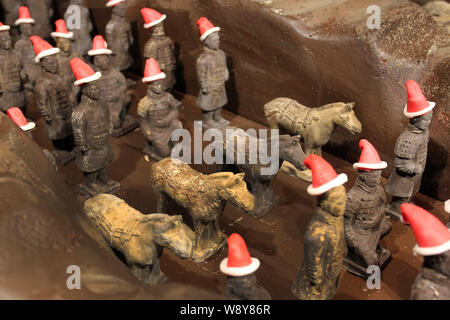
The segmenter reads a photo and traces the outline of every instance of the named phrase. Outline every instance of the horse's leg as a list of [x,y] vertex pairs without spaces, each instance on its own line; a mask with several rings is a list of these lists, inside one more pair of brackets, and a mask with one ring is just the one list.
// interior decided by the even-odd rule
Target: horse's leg
[[273,129],[279,129],[278,120],[276,114],[269,116],[266,118],[270,128]]
[[157,212],[160,213],[166,213],[168,204],[168,199],[167,195],[163,194],[165,193],[161,191],[155,191],[157,202]]

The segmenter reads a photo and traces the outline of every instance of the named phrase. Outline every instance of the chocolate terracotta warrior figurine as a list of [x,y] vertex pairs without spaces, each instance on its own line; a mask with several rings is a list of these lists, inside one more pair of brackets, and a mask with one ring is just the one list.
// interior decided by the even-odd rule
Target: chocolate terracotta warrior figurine
[[20,37],[16,43],[14,48],[17,52],[21,54],[21,59],[24,70],[27,78],[26,87],[32,89],[35,83],[42,75],[42,73],[40,65],[35,63],[35,58],[36,56],[34,50],[33,45],[29,37],[33,35],[33,25],[35,21],[31,16],[29,11],[26,6],[21,6],[19,9],[19,18],[15,21],[15,25],[19,26],[20,32]]
[[409,120],[409,125],[399,137],[396,142],[394,152],[395,154],[394,169],[386,186],[386,192],[393,196],[386,213],[391,217],[397,220],[401,219],[400,205],[411,200],[416,194],[420,187],[423,172],[425,168],[427,157],[427,151],[429,139],[429,128],[432,118],[432,111],[435,106],[435,102],[428,102],[423,94],[419,84],[413,80],[408,80],[406,84],[408,96],[408,101],[403,113]]
[[202,109],[203,115],[203,125],[206,128],[217,128],[226,127],[230,122],[221,117],[221,113],[223,106],[227,104],[228,100],[225,86],[225,82],[229,80],[229,73],[227,66],[225,53],[219,48],[220,44],[219,27],[215,27],[207,18],[203,17],[196,21],[202,38],[200,38],[204,45],[202,54],[197,60],[197,72],[200,88],[200,92],[197,101],[197,105]]
[[58,54],[60,50],[51,46],[50,44],[42,39],[38,36],[31,36],[30,39],[33,44],[36,56],[35,61],[41,65],[43,76],[37,80],[34,88],[36,104],[40,111],[42,116],[46,122],[45,131],[48,137],[52,142],[54,149],[54,155],[58,163],[63,165],[74,159],[75,155],[73,151],[73,139],[71,121],[72,108],[69,102],[70,89],[66,87],[62,78],[59,74],[59,67]]
[[52,27],[51,23],[53,16],[54,12],[53,7],[53,0],[26,0],[25,2],[26,6],[30,9],[31,14],[35,20],[34,31],[34,35],[37,35],[44,39],[48,39],[52,31]]
[[101,95],[101,91],[99,87],[100,72],[96,72],[88,65],[79,58],[75,58],[70,61],[70,65],[76,78],[75,85],[82,86],[82,93],[81,102],[74,110],[72,114],[72,124],[77,151],[76,165],[84,174],[84,182],[78,186],[78,190],[81,195],[91,197],[101,193],[113,193],[119,189],[120,184],[110,178],[107,173],[107,169],[114,158],[111,148],[110,140],[111,126],[109,113],[109,109],[105,102],[100,99]]
[[424,256],[423,264],[421,271],[415,280],[412,286],[410,300],[450,300],[450,231],[440,220],[430,213],[419,207],[409,203],[403,203],[401,207],[403,221],[410,224],[415,236],[417,243],[414,249],[415,254],[420,254]]
[[164,80],[166,76],[160,69],[155,59],[151,58],[146,61],[143,82],[148,84],[148,88],[147,95],[139,101],[137,112],[139,116],[141,129],[144,136],[148,142],[148,146],[142,151],[147,155],[154,160],[158,161],[162,159],[170,156],[173,146],[171,139],[172,132],[176,129],[182,128],[182,124],[178,119],[178,112],[181,107],[181,102],[177,100],[169,93],[164,91]]
[[71,44],[73,37],[73,33],[68,31],[66,25],[65,21],[63,19],[59,19],[55,21],[56,31],[51,33],[52,38],[56,41],[57,47],[61,50],[58,56],[59,62],[59,72],[65,84],[66,88],[70,88],[70,92],[69,99],[71,106],[75,107],[78,103],[80,91],[80,89],[78,86],[74,85],[75,79],[74,75],[70,67],[70,61],[74,58],[80,55],[76,52],[72,52]]
[[383,248],[379,245],[379,241],[389,233],[392,228],[391,224],[385,216],[386,202],[386,196],[383,188],[380,184],[382,169],[387,168],[387,163],[381,160],[377,151],[369,141],[364,139],[360,141],[359,146],[362,151],[359,162],[354,164],[354,168],[358,170],[358,174],[354,187],[348,192],[344,220],[344,229],[347,248],[347,255],[344,261],[344,268],[349,271],[365,278],[371,276],[367,272],[367,268],[372,265],[376,265],[382,268],[389,262],[391,255],[390,251]]
[[313,216],[307,226],[304,236],[304,254],[302,266],[291,288],[292,293],[301,300],[324,300],[333,298],[337,291],[346,248],[345,244],[343,218],[346,205],[346,191],[343,185],[347,180],[347,176],[343,174],[337,175],[332,166],[319,156],[309,155],[305,160],[305,165],[312,170],[312,183],[307,190],[310,195],[318,196],[318,205]]
[[88,53],[88,55],[93,57],[93,62],[96,68],[101,72],[102,76],[99,80],[99,86],[101,90],[101,98],[108,103],[111,120],[112,128],[112,137],[120,137],[136,129],[139,125],[137,119],[129,114],[128,110],[131,103],[131,98],[127,91],[127,85],[125,76],[116,68],[112,66],[110,58],[112,51],[107,48],[107,44],[101,34],[94,37],[92,49]]
[[22,83],[26,77],[25,72],[23,69],[19,53],[12,49],[12,43],[10,33],[10,25],[3,25],[0,21],[0,110],[5,112],[12,107],[18,107],[23,110],[26,105],[26,97],[24,92],[24,88]]
[[220,271],[227,275],[227,286],[225,295],[227,299],[256,300],[271,300],[271,296],[263,287],[259,285],[255,273],[260,265],[259,259],[251,257],[245,242],[243,238],[238,234],[234,233],[228,237],[228,258],[223,259],[220,265]]
[[[67,25],[69,31],[73,32],[72,44],[71,46],[73,51],[78,53],[84,56],[86,56],[92,45],[91,33],[93,29],[93,25],[92,23],[89,9],[84,6],[82,0],[71,0],[69,5],[64,15],[64,19]],[[76,26],[74,23],[79,17],[80,27]],[[78,17],[74,16],[79,13],[81,15]]]
[[141,14],[144,20],[144,29],[152,29],[152,35],[145,45],[143,55],[146,59],[153,58],[157,61],[162,71],[166,74],[166,78],[164,82],[164,91],[171,91],[176,82],[175,72],[176,66],[176,61],[174,51],[174,42],[168,37],[165,34],[163,21],[166,19],[166,15],[161,14],[155,10],[148,8],[141,9]]

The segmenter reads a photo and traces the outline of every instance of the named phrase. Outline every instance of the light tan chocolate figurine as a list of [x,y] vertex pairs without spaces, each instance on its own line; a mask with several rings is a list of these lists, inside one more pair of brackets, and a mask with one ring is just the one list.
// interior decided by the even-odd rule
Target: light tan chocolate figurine
[[187,209],[193,220],[194,229],[196,236],[196,245],[192,258],[198,262],[203,262],[214,254],[226,244],[227,236],[220,230],[219,221],[227,201],[246,212],[252,211],[254,207],[254,199],[252,195],[247,189],[243,174],[235,174],[228,172],[224,172],[207,175],[202,174],[191,168],[188,164],[176,159],[166,158],[152,165],[151,176],[151,182],[157,197],[157,212],[166,212],[168,198],[172,199],[179,205]]

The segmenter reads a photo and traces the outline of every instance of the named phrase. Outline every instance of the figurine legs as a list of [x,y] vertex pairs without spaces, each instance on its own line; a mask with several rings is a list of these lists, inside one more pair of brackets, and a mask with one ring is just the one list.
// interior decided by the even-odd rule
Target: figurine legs
[[203,126],[207,128],[212,128],[216,127],[216,122],[213,120],[215,111],[204,111],[203,109]]
[[408,197],[399,197],[393,196],[391,201],[388,206],[386,210],[386,214],[392,218],[399,221],[402,221],[402,216],[400,207],[402,203],[406,203],[409,202],[410,198]]
[[100,170],[93,172],[84,172],[84,180],[83,184],[79,185],[78,188],[79,191],[82,195],[86,195],[92,197],[98,194],[103,193],[112,193],[116,191],[120,188],[120,183],[113,180],[108,176],[107,171],[107,167]]
[[223,126],[229,125],[230,122],[222,117],[221,114],[223,108],[220,108],[214,111],[213,120]]

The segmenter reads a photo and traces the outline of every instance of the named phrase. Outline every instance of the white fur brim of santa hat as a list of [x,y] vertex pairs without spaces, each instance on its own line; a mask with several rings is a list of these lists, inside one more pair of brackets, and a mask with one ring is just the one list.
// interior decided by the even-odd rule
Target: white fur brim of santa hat
[[28,131],[34,129],[36,126],[37,125],[33,122],[28,122],[28,124],[20,127],[23,131]]
[[112,0],[114,1],[109,1],[106,5],[107,7],[111,7],[116,5],[120,3],[126,1],[124,0]]
[[446,201],[445,200],[444,206],[444,210],[448,213],[450,214],[450,199]]
[[166,78],[166,74],[163,72],[160,73],[150,77],[146,77],[142,79],[142,82],[147,83],[158,80],[161,80]]
[[100,79],[102,75],[100,72],[96,72],[96,73],[88,77],[78,80],[74,82],[74,85],[78,86],[84,84]]
[[10,26],[8,25],[3,25],[1,26],[0,27],[0,31],[6,31],[10,30]]
[[144,24],[144,28],[147,29],[148,29],[160,23],[166,19],[166,15],[164,14],[161,18],[152,22],[148,24]]
[[200,38],[201,41],[203,41],[211,34],[215,32],[217,32],[221,30],[221,28],[219,27],[216,27],[212,28],[206,31]]
[[64,33],[56,32],[52,32],[51,35],[54,38],[59,38],[57,37],[61,38],[72,39],[73,37],[73,32]]
[[60,51],[60,49],[58,48],[50,48],[52,49],[45,50],[39,53],[35,58],[35,62],[37,63],[43,58],[54,54],[58,54]]
[[307,191],[310,195],[314,195],[315,196],[320,195],[334,188],[344,184],[348,181],[348,178],[346,174],[342,173],[332,180],[320,186],[321,187],[314,188],[312,184],[308,186]]
[[88,51],[88,55],[91,56],[101,55],[103,54],[110,55],[112,54],[112,50],[108,49],[97,49],[95,50],[90,50]]
[[242,267],[229,267],[227,266],[228,262],[228,258],[223,259],[220,264],[220,271],[225,274],[231,276],[237,277],[241,276],[245,276],[250,274],[254,272],[259,268],[260,264],[260,263],[259,259],[251,257],[251,262],[249,265]]
[[368,169],[372,170],[383,169],[387,167],[387,163],[384,161],[383,161],[379,163],[354,163],[353,166],[354,169]]
[[15,25],[17,26],[21,24],[26,23],[32,24],[36,22],[35,21],[33,18],[20,18],[15,21]]
[[413,250],[414,250],[414,254],[419,254],[423,256],[428,256],[441,254],[449,250],[450,250],[450,240],[441,245],[433,247],[420,247],[420,246],[416,244]]
[[405,105],[404,111],[404,115],[408,118],[412,118],[423,115],[427,113],[433,109],[436,105],[436,103],[434,102],[428,102],[428,107],[417,112],[415,112],[409,113],[407,110],[407,105]]

